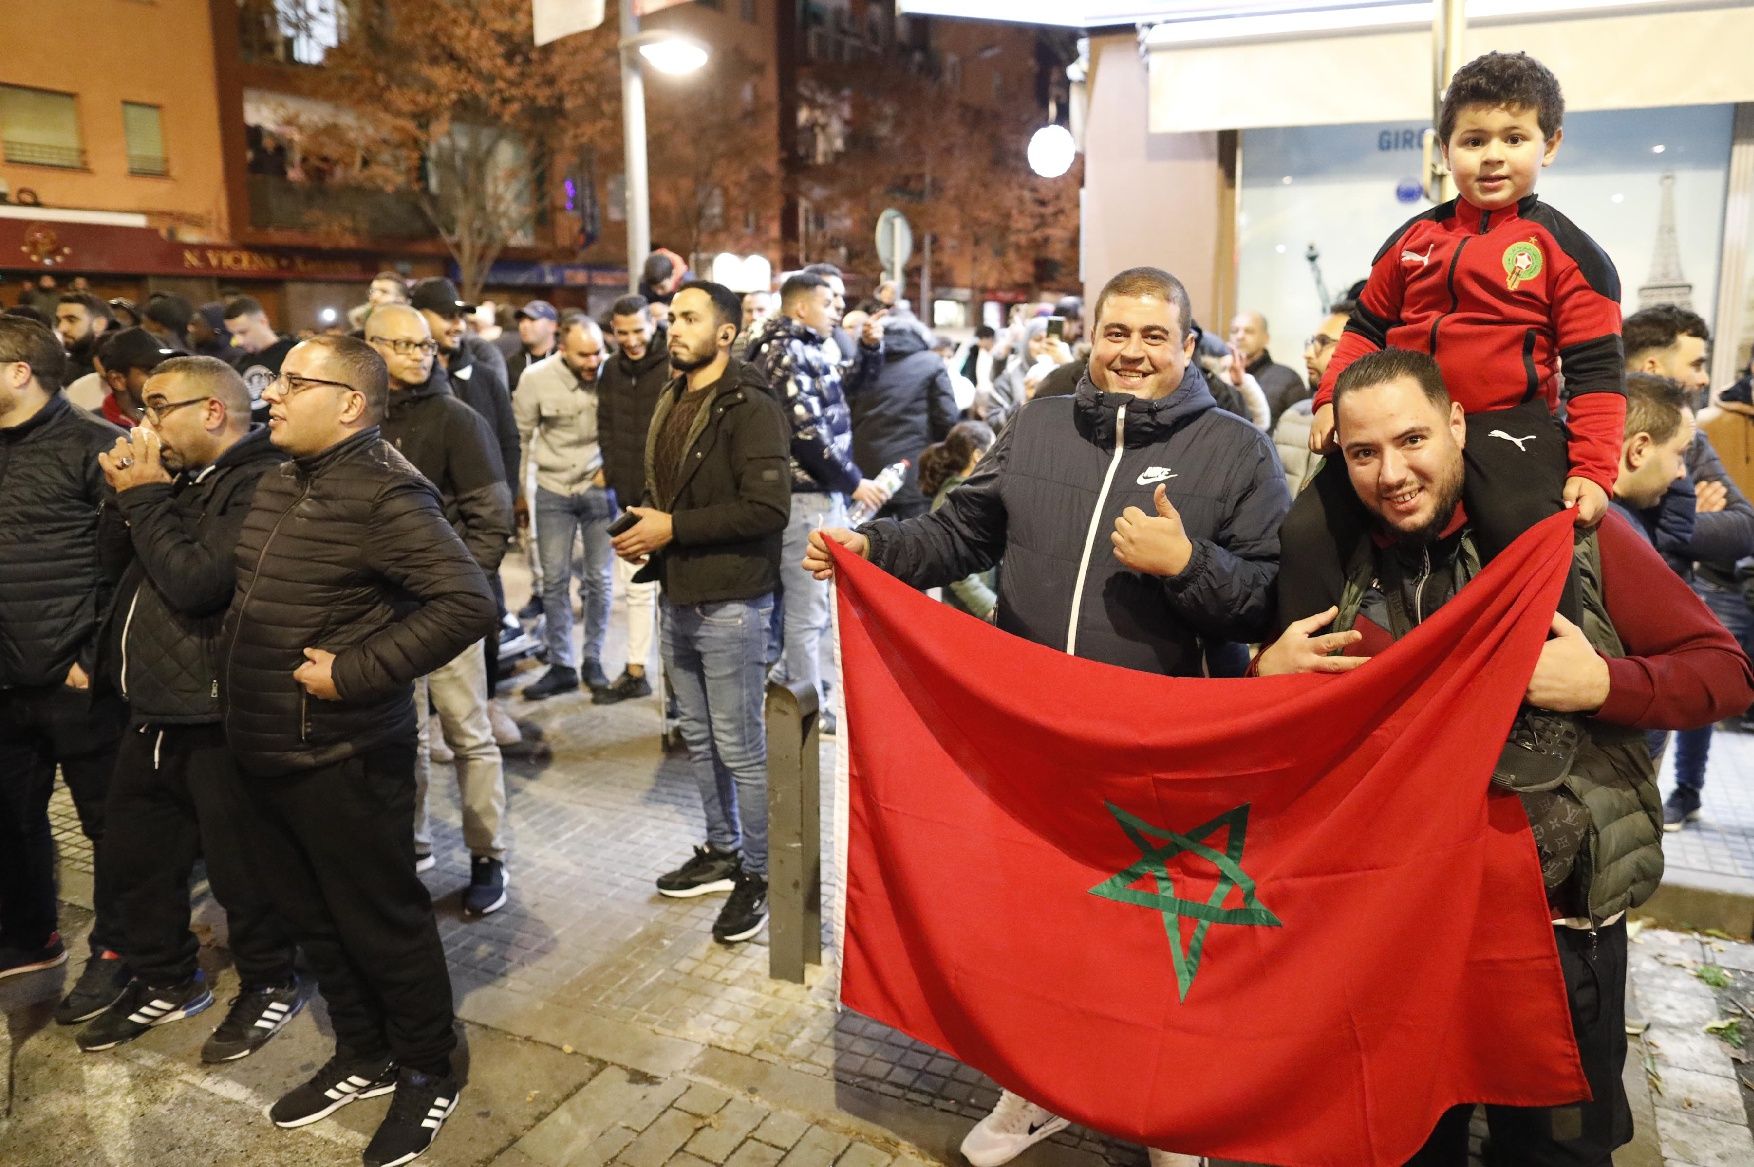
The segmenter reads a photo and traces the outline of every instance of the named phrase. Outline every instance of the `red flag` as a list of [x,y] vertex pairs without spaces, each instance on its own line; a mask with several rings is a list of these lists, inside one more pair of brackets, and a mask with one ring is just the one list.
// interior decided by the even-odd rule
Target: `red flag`
[[1527,534],[1430,620],[1366,666],[1345,675],[1210,680],[1166,678],[1081,660],[1005,634],[921,595],[855,557],[837,554],[851,795],[842,999],[849,1006],[957,1057],[1032,1101],[1095,1128],[1165,1150],[1279,1164],[1400,1164],[1418,1149],[1445,1108],[1464,1101],[1549,1106],[1587,1098],[1533,841],[1518,800],[1489,790],[1488,778],[1541,648],[1570,559],[1572,517],[1567,512]]

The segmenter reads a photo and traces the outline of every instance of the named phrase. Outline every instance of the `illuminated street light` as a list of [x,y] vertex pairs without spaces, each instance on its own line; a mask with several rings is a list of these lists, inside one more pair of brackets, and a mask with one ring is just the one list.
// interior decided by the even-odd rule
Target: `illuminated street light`
[[1027,157],[1032,170],[1038,175],[1045,178],[1056,178],[1062,176],[1071,168],[1077,152],[1076,144],[1069,130],[1060,125],[1049,125],[1036,131],[1028,144]]
[[651,38],[638,45],[638,51],[648,64],[661,73],[672,76],[682,76],[696,72],[705,66],[709,58],[708,49],[703,44],[688,37],[665,34],[654,34]]

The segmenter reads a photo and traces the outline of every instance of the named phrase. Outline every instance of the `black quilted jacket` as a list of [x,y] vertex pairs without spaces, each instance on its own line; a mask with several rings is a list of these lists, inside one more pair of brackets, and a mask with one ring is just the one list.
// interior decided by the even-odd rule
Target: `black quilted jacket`
[[645,450],[649,427],[660,395],[671,377],[666,331],[656,330],[644,358],[635,363],[619,353],[603,365],[598,381],[598,437],[606,480],[622,506],[638,505],[647,488],[645,480]]
[[[296,459],[263,476],[238,541],[237,586],[226,622],[226,653],[221,677],[226,736],[244,772],[256,776],[274,776],[332,764],[415,732],[412,681],[449,661],[495,626],[496,611],[484,574],[444,515],[434,487],[372,428],[312,457]],[[293,678],[307,646],[333,651],[338,702],[309,697]]]
[[95,668],[97,628],[109,601],[109,589],[100,570],[96,536],[100,505],[108,490],[96,460],[122,431],[87,414],[57,394],[29,421],[0,431],[0,688],[60,684],[76,661],[89,672]]
[[236,581],[235,549],[259,479],[286,457],[269,440],[267,428],[257,427],[201,472],[180,474],[173,483],[144,485],[122,492],[105,510],[100,529],[107,573],[118,582],[104,637],[100,670],[128,701],[133,724],[205,724],[220,721],[219,676],[223,623]]

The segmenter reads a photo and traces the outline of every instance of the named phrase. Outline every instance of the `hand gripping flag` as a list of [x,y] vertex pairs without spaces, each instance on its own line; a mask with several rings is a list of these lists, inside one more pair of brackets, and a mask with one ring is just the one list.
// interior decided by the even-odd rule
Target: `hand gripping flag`
[[1444,1109],[1463,1101],[1552,1106],[1587,1098],[1535,850],[1520,802],[1490,790],[1489,776],[1544,641],[1570,559],[1572,518],[1565,513],[1525,535],[1425,624],[1364,667],[1344,675],[1209,680],[1166,678],[1082,660],[1011,636],[928,599],[859,559],[836,552],[850,748],[850,825],[842,998],[846,1005],[959,1058],[1030,1100],[1089,1126],[1165,1150],[1276,1164],[1356,1166],[1402,1163],[1420,1147]]

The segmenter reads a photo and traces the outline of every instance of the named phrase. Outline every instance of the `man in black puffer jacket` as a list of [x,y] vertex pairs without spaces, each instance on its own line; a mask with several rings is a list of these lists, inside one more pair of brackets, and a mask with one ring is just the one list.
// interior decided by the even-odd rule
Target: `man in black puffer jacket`
[[54,848],[47,811],[58,765],[73,797],[83,831],[93,842],[96,868],[91,961],[56,1016],[65,1023],[89,1019],[121,994],[128,978],[115,954],[122,946],[118,893],[103,845],[105,799],[125,712],[115,693],[93,683],[98,624],[110,601],[97,557],[96,530],[99,506],[107,491],[96,459],[122,431],[81,411],[61,396],[66,361],[59,340],[46,327],[21,317],[0,317],[0,548],[0,978],[52,967],[67,960],[57,926]]
[[100,670],[129,703],[130,732],[124,735],[111,788],[107,842],[123,895],[126,962],[136,976],[126,992],[77,1035],[86,1051],[105,1050],[140,1036],[156,1025],[193,1016],[213,1002],[198,962],[199,943],[190,930],[189,880],[195,859],[205,856],[208,881],[227,916],[228,936],[243,986],[227,1017],[203,1048],[203,1060],[214,1064],[249,1055],[273,1036],[302,1008],[292,943],[246,859],[249,807],[222,727],[218,682],[223,620],[236,583],[235,546],[259,478],[283,460],[264,427],[252,427],[250,394],[237,370],[215,357],[182,357],[163,362],[141,389],[144,422],[99,459],[116,499],[104,508],[99,534],[106,572],[118,585],[104,633]]
[[221,678],[227,734],[264,827],[252,841],[252,856],[315,971],[336,1032],[337,1053],[310,1081],[284,1095],[269,1114],[286,1128],[314,1121],[351,1099],[395,1091],[399,1096],[366,1152],[367,1163],[399,1162],[424,1150],[456,1103],[452,993],[429,894],[415,873],[412,840],[415,734],[412,684],[480,640],[495,618],[484,574],[442,511],[437,489],[379,435],[388,396],[386,364],[369,345],[354,338],[323,336],[296,345],[266,393],[272,440],[294,459],[262,478],[239,540],[237,587],[226,623],[227,648]]
[[[1278,528],[1291,503],[1272,442],[1249,423],[1218,408],[1196,366],[1188,295],[1179,280],[1156,268],[1134,268],[1113,277],[1098,295],[1089,371],[1074,396],[1033,400],[1019,411],[971,474],[934,513],[905,522],[878,520],[855,532],[842,529],[814,534],[807,566],[824,579],[833,573],[823,540],[831,539],[915,587],[941,586],[1002,561],[997,625],[1006,631],[1087,659],[1172,677],[1202,675],[1202,641],[1255,641],[1268,630],[1273,613],[1268,597],[1278,569]],[[965,1157],[999,1163],[1064,1126],[1066,1121],[1006,1090],[994,1113],[977,1125],[962,1145]]]
[[[605,480],[622,508],[639,503],[646,489],[644,461],[647,433],[661,392],[671,376],[666,330],[654,327],[645,298],[631,294],[616,301],[611,310],[611,330],[617,351],[599,371],[597,427]],[[593,702],[607,704],[651,694],[647,673],[657,621],[658,585],[654,582],[634,582],[635,569],[623,559],[616,558],[615,585],[626,597],[629,618],[627,666],[608,688],[593,695]]]
[[[381,432],[438,490],[446,515],[483,571],[490,575],[498,570],[512,532],[512,502],[488,427],[481,417],[450,393],[445,371],[435,360],[428,324],[422,315],[407,305],[386,305],[374,310],[367,322],[367,338],[386,363],[390,376],[390,407]],[[414,839],[417,861],[424,867],[433,847],[426,807],[430,757],[425,721],[429,694],[445,739],[455,753],[465,842],[471,854],[471,881],[462,899],[466,914],[483,915],[505,906],[507,894],[505,813],[506,801],[502,756],[490,723],[484,645],[474,645],[415,684],[415,708],[422,727],[417,737]]]
[[903,483],[879,513],[881,517],[903,519],[927,513],[929,505],[917,486],[918,459],[926,447],[945,438],[960,416],[945,361],[931,350],[927,332],[911,314],[897,308],[884,321],[883,362],[875,378],[848,384],[852,413],[854,462],[873,476],[904,458],[910,463]]

